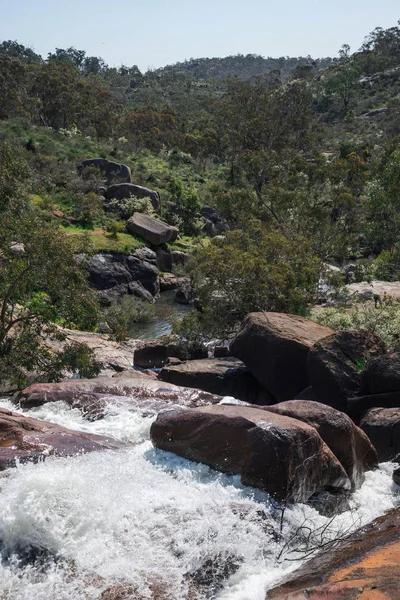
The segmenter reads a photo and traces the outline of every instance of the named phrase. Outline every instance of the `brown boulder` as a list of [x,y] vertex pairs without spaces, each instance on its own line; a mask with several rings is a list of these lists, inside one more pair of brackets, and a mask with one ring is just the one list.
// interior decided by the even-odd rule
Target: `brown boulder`
[[342,410],[346,410],[348,398],[358,395],[360,387],[360,373],[366,360],[385,353],[385,344],[378,335],[362,331],[339,331],[321,340],[314,345],[307,358],[307,367],[308,377],[314,393],[318,401]]
[[0,408],[0,471],[16,465],[18,461],[32,461],[36,462],[44,459],[49,456],[71,456],[94,451],[121,448],[123,444],[113,439],[81,432],[69,430],[61,426],[29,417]]
[[151,428],[151,438],[155,446],[166,451],[173,452],[190,460],[204,463],[220,471],[231,474],[240,474],[243,484],[260,488],[270,494],[278,501],[299,502],[307,501],[314,493],[333,488],[339,491],[350,488],[350,482],[343,468],[313,427],[294,419],[275,414],[253,407],[225,405],[219,405],[185,411],[179,410],[167,411],[159,415]]
[[251,403],[264,405],[273,402],[273,398],[265,391],[241,361],[232,357],[217,358],[186,361],[176,365],[166,365],[158,375],[158,379],[177,385],[200,389],[210,393],[222,396],[231,396],[237,399]]
[[372,358],[366,365],[361,374],[360,390],[362,394],[368,395],[371,394],[379,394],[400,391],[400,353],[392,353]]
[[173,290],[179,288],[184,282],[185,278],[179,277],[171,273],[164,273],[160,278],[160,290],[161,292]]
[[346,412],[350,415],[353,420],[358,423],[363,415],[370,409],[378,407],[381,408],[400,408],[400,391],[386,393],[366,395],[349,398],[347,402]]
[[399,538],[400,518],[400,509],[397,508],[341,541],[337,547],[320,553],[289,576],[288,580],[267,593],[266,600],[337,600],[398,600],[400,587],[400,542]]
[[272,313],[250,313],[244,320],[239,331],[230,348],[230,353],[244,362],[261,385],[272,394],[277,401],[291,400],[298,393],[309,385],[306,367],[307,356],[312,345],[321,339],[332,334],[332,330],[307,319],[298,316],[270,312]]
[[400,408],[373,408],[366,413],[360,424],[360,428],[364,431],[376,448],[380,462],[389,461],[395,459],[400,452]]
[[173,242],[177,237],[179,233],[178,229],[163,222],[153,217],[137,212],[127,221],[126,228],[128,232],[142,237],[145,241],[154,246],[158,246],[167,242]]
[[364,480],[364,472],[375,468],[378,464],[377,452],[364,432],[355,425],[347,415],[333,408],[316,402],[303,400],[292,400],[264,408],[269,412],[294,418],[306,423],[316,429],[323,440],[345,469],[354,489],[358,488]]

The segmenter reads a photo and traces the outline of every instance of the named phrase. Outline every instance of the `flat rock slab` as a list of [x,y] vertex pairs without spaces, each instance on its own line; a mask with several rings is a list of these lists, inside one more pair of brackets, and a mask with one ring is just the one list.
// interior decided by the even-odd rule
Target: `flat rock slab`
[[346,286],[350,293],[365,296],[371,295],[369,296],[377,295],[383,297],[385,295],[389,297],[396,298],[400,298],[400,281],[390,282],[375,280],[370,283],[368,282],[362,282],[350,284]]
[[94,352],[95,359],[101,366],[102,374],[131,369],[133,372],[133,357],[135,349],[142,344],[142,340],[129,339],[125,342],[119,343],[109,338],[109,336],[96,333],[79,331],[60,328],[61,333],[66,334],[66,339],[62,342],[46,339],[45,344],[49,349],[55,352],[62,350],[65,344],[74,342],[85,344]]
[[167,242],[173,242],[177,237],[180,231],[175,227],[171,226],[153,217],[140,213],[135,213],[128,221],[126,225],[126,230],[130,233],[140,236],[147,242],[154,246],[158,246]]
[[271,413],[254,407],[226,405],[217,405],[188,411],[177,410],[167,411],[158,415],[151,428],[151,438],[154,445],[158,448],[175,453],[187,459],[206,464],[220,471],[231,474],[241,474],[242,484],[260,488],[267,492],[279,501],[298,502],[305,502],[315,493],[334,488],[338,491],[350,489],[351,484],[342,466],[323,441],[316,429],[295,419]]
[[63,401],[75,408],[80,408],[88,419],[94,420],[103,417],[108,404],[114,404],[118,403],[136,410],[140,409],[157,413],[161,410],[175,406],[192,408],[212,404],[216,404],[222,400],[221,396],[213,395],[200,390],[178,387],[171,384],[161,382],[136,371],[138,377],[129,377],[97,378],[86,380],[68,380],[57,383],[43,384],[35,384],[22,391],[18,398],[19,405],[23,408],[30,408],[50,402]]
[[230,354],[242,360],[262,386],[266,390],[278,401],[291,400],[302,390],[309,386],[306,364],[309,351],[312,346],[321,339],[333,333],[331,329],[299,316],[271,312],[267,313],[250,313],[243,321],[236,337],[230,347]]
[[398,508],[379,518],[339,543],[337,548],[322,552],[306,563],[299,569],[290,575],[287,581],[267,593],[266,600],[398,600],[400,587],[400,509]]
[[201,389],[210,393],[225,396],[230,396],[243,401],[254,404],[271,404],[273,399],[260,385],[242,361],[233,357],[193,360],[186,361],[176,365],[166,365],[157,376],[160,380],[175,384],[175,385]]
[[0,408],[0,471],[16,466],[17,462],[36,461],[44,460],[47,456],[57,456],[62,457],[76,455],[94,451],[123,448],[123,443],[109,438],[76,431],[72,431],[58,425],[29,417]]

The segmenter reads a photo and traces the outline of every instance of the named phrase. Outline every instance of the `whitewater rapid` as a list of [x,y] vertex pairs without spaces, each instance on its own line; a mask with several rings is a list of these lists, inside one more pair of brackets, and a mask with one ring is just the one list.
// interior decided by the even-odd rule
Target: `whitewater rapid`
[[[62,402],[52,403],[23,413],[60,424],[71,429],[111,436],[132,444],[121,451],[94,453],[67,459],[49,458],[45,463],[21,465],[0,474],[0,600],[98,600],[104,591],[114,585],[130,585],[139,599],[158,597],[163,600],[184,600],[194,580],[198,598],[218,600],[265,600],[267,591],[286,574],[300,565],[304,555],[298,551],[302,544],[296,533],[304,522],[315,530],[315,546],[323,526],[328,525],[324,538],[342,535],[400,504],[399,489],[392,482],[393,465],[386,463],[378,470],[366,474],[366,481],[351,499],[351,509],[330,521],[306,505],[296,505],[284,512],[282,532],[279,512],[266,493],[241,486],[239,479],[216,472],[204,465],[193,463],[152,447],[148,433],[155,415],[129,411],[117,399],[104,418],[95,422],[84,421],[79,410],[69,408]],[[9,401],[1,401],[0,406],[15,410]]]

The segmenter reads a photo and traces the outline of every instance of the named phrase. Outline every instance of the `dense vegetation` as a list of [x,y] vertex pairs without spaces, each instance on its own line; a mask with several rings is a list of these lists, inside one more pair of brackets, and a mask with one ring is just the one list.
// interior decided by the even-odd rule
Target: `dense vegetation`
[[[267,59],[254,55],[192,60],[142,74],[136,66],[109,68],[102,59],[73,48],[55,50],[45,59],[13,40],[0,43],[0,163],[1,257],[18,261],[18,269],[1,269],[3,308],[8,320],[0,323],[1,356],[5,357],[18,338],[8,335],[13,313],[26,314],[30,334],[53,321],[79,327],[96,327],[94,312],[81,315],[64,293],[68,287],[76,294],[90,294],[79,264],[72,257],[79,251],[113,249],[128,252],[143,245],[143,240],[122,232],[125,220],[135,209],[151,213],[151,206],[135,199],[114,211],[105,212],[97,191],[102,179],[95,169],[80,177],[75,168],[82,159],[98,156],[128,164],[135,183],[160,191],[164,219],[177,226],[195,247],[189,271],[198,293],[200,311],[185,321],[181,330],[188,335],[200,328],[214,334],[229,333],[248,310],[275,310],[304,313],[313,301],[324,263],[358,260],[363,276],[400,280],[400,26],[372,31],[359,51],[352,54],[345,44],[336,59],[289,58]],[[216,208],[231,228],[224,238],[206,242],[199,210],[205,204]],[[37,259],[37,274],[16,294],[11,273],[21,273]],[[11,254],[11,243],[16,241],[36,250],[37,258]],[[59,269],[51,250],[57,237],[64,267]],[[57,272],[50,288],[42,274],[51,264]],[[40,227],[45,243],[32,242]]]

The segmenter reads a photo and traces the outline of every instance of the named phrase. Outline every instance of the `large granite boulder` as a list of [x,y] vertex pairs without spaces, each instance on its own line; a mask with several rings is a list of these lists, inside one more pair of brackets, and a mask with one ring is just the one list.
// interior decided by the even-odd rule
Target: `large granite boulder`
[[374,445],[378,453],[380,462],[394,460],[400,453],[400,407],[398,408],[374,408],[368,411],[361,420],[360,427],[366,434]]
[[121,182],[131,182],[131,172],[129,166],[102,158],[94,158],[82,161],[77,167],[78,172],[81,176],[85,168],[90,167],[94,167],[100,170],[110,184],[113,180],[117,179]]
[[216,405],[193,410],[172,410],[159,414],[151,429],[151,439],[156,447],[166,451],[173,452],[187,459],[204,463],[220,471],[231,474],[240,474],[242,483],[265,490],[278,501],[291,502],[305,502],[314,494],[327,489],[339,491],[348,490],[351,485],[344,469],[314,428],[297,420],[253,407],[226,405]]
[[360,373],[366,363],[370,358],[384,354],[386,351],[384,342],[377,334],[373,334],[363,331],[339,331],[315,343],[308,354],[307,363],[307,373],[314,395],[319,402],[332,406],[341,410],[346,410],[348,399],[359,394],[360,386]]
[[271,312],[272,313],[250,313],[244,320],[236,337],[230,347],[230,353],[244,362],[254,376],[267,391],[278,401],[290,400],[309,385],[306,367],[307,357],[313,344],[323,338],[332,334],[332,330],[307,319],[298,316]]
[[81,432],[69,430],[61,426],[29,417],[0,408],[0,471],[16,466],[17,462],[40,461],[49,456],[71,456],[94,451],[102,450],[117,449],[124,445],[113,439]]
[[400,392],[400,353],[395,353],[387,354],[373,358],[366,364],[361,373],[360,384],[360,388],[361,394],[378,394],[394,392]]
[[34,384],[22,391],[16,400],[21,408],[31,408],[51,402],[63,401],[74,408],[80,408],[87,419],[96,420],[103,416],[109,404],[114,405],[117,401],[128,409],[137,410],[143,410],[146,414],[150,412],[155,413],[175,406],[191,408],[219,403],[223,398],[197,389],[181,388],[171,384],[161,382],[140,371],[129,371],[129,377],[102,377],[85,380],[66,380],[58,383]]
[[364,480],[364,472],[377,467],[378,463],[378,457],[375,449],[365,433],[355,425],[347,415],[331,407],[316,402],[303,400],[294,400],[280,403],[273,406],[265,407],[267,411],[297,419],[315,428],[323,440],[345,469],[354,489],[358,488]]
[[134,254],[112,253],[112,252],[96,254],[90,257],[87,261],[85,266],[89,273],[89,282],[95,288],[102,291],[117,291],[118,295],[129,294],[133,294],[144,299],[148,299],[148,296],[139,287],[131,284],[138,283],[153,297],[159,294],[159,287],[158,268],[156,262],[156,256],[154,252],[147,248],[137,250]]
[[141,198],[149,198],[152,204],[154,210],[158,213],[161,211],[161,206],[160,195],[157,191],[141,186],[130,183],[121,183],[112,185],[107,189],[104,195],[107,200],[114,200],[112,199],[120,200],[132,197]]
[[249,403],[262,405],[269,404],[273,401],[272,397],[265,391],[241,361],[233,357],[217,358],[186,361],[176,365],[166,365],[158,375],[158,379],[180,386],[201,389],[210,393],[225,396],[230,396]]
[[[174,357],[178,358],[184,356],[184,358],[193,360],[198,359],[205,359],[209,356],[205,345],[200,345],[195,347],[180,338],[176,335],[166,335],[143,343],[135,350],[134,359],[134,366],[146,369],[161,368],[166,364],[170,357]],[[189,385],[187,387],[194,387]]]
[[175,241],[179,233],[178,229],[163,222],[153,217],[137,212],[127,221],[126,228],[128,232],[139,236],[153,246],[158,246],[164,243]]
[[390,392],[378,394],[374,394],[355,396],[348,399],[347,402],[346,411],[357,424],[363,416],[369,409],[377,407],[382,408],[400,408],[400,391],[395,392]]
[[286,581],[267,593],[266,600],[395,600],[399,599],[400,581],[400,508],[397,508],[340,541],[334,549],[328,546],[326,550],[322,550],[313,558],[287,577]]

